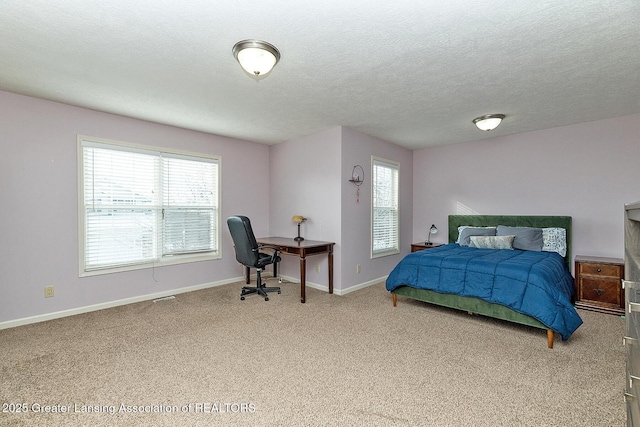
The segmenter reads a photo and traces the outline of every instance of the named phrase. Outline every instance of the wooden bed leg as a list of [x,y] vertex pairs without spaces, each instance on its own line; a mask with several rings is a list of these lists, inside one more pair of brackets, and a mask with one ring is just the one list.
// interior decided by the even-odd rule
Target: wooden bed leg
[[547,332],[548,348],[551,349],[553,348],[554,334],[554,332],[553,331],[549,329]]
[[396,307],[397,305],[397,296],[396,294],[392,294],[393,302],[393,306]]

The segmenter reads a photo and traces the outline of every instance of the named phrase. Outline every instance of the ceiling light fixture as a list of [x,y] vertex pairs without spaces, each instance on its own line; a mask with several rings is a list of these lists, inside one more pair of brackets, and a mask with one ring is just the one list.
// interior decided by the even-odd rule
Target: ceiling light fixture
[[240,41],[234,45],[232,51],[235,57],[244,70],[255,78],[266,76],[270,72],[280,59],[280,53],[276,47],[267,42],[251,39]]
[[478,129],[485,131],[490,131],[498,127],[503,119],[505,118],[505,114],[491,114],[485,115],[473,119],[473,123],[477,126]]

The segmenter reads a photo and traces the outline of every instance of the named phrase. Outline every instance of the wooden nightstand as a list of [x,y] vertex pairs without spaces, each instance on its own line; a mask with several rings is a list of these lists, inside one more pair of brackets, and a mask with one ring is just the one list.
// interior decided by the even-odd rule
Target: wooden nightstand
[[425,242],[417,242],[419,243],[415,243],[411,244],[411,252],[415,252],[418,251],[432,248],[441,246],[444,244],[440,243],[433,243],[429,245],[425,244]]
[[624,277],[624,260],[617,258],[594,257],[584,256],[575,256],[575,263],[575,307],[592,310],[611,314],[624,315],[624,292],[621,285],[621,281]]

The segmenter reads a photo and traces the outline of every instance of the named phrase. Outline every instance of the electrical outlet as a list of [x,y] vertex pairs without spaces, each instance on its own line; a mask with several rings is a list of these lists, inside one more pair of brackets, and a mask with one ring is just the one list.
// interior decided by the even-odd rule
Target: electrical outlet
[[45,286],[44,289],[45,298],[55,297],[54,296],[54,286]]
[[356,272],[358,275],[361,271],[361,266],[359,263],[356,267]]
[[315,270],[318,274],[320,271],[320,265],[316,265]]

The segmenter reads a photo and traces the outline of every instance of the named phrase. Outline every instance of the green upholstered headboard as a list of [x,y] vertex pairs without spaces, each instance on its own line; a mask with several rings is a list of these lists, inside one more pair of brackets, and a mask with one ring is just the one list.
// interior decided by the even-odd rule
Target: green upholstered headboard
[[546,228],[556,227],[566,229],[567,249],[565,261],[570,272],[571,270],[571,255],[572,217],[568,216],[526,216],[504,215],[449,215],[448,220],[449,221],[448,238],[450,243],[454,243],[458,238],[458,226],[475,226],[479,227],[505,225],[503,226],[510,226]]

